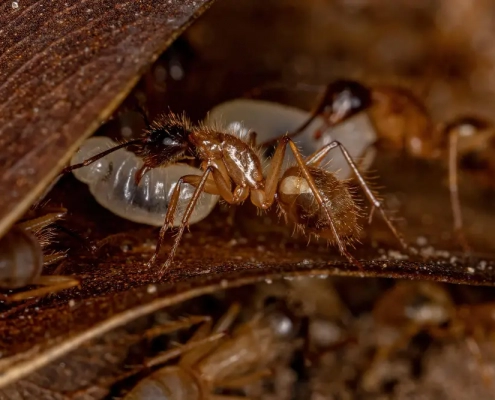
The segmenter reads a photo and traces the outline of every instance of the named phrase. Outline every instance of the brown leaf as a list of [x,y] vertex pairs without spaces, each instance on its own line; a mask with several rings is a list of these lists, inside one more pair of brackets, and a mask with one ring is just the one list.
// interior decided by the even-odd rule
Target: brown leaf
[[44,190],[84,139],[92,133],[112,112],[135,84],[146,67],[201,13],[211,4],[211,0],[192,1],[188,0],[158,1],[146,0],[125,2],[94,0],[85,2],[57,0],[6,2],[0,4],[0,23],[2,40],[0,46],[0,193],[0,237],[13,224]]
[[[479,253],[472,257],[462,255],[453,241],[448,193],[444,184],[445,172],[440,166],[396,160],[380,154],[376,167],[389,203],[395,204],[404,220],[401,226],[410,243],[428,243],[421,248],[426,259],[411,260],[404,257],[386,229],[377,220],[352,254],[363,260],[365,267],[362,271],[344,262],[336,250],[323,243],[307,243],[307,238],[292,238],[290,229],[274,216],[256,217],[254,210],[248,206],[237,212],[234,226],[227,226],[227,213],[218,209],[201,223],[193,226],[181,245],[173,267],[166,273],[159,285],[154,282],[154,271],[147,270],[145,263],[151,256],[158,229],[148,228],[119,219],[97,205],[83,184],[71,178],[63,179],[50,197],[64,204],[73,214],[67,220],[74,229],[84,230],[96,241],[112,234],[125,233],[130,239],[118,239],[93,254],[82,251],[73,254],[60,273],[77,275],[82,281],[81,288],[66,291],[44,299],[17,305],[4,305],[0,330],[0,352],[15,358],[0,360],[0,386],[13,382],[93,338],[140,316],[203,294],[262,280],[280,279],[297,275],[329,275],[385,277],[434,280],[477,285],[494,285],[493,256],[483,256],[495,249],[494,218],[491,206],[472,182],[464,182],[461,192],[471,244]],[[239,76],[245,77],[237,67],[242,64],[247,70],[263,64],[247,60],[237,37],[232,48],[241,49],[238,56],[219,50],[223,64],[226,53],[235,65],[223,65],[224,72],[216,65],[195,64],[192,75],[194,85],[178,84],[180,108],[192,113],[207,109],[220,100],[210,93],[225,97],[225,90],[236,91],[235,83],[246,84]],[[260,49],[246,41],[244,45],[250,48],[252,53],[261,58]],[[273,70],[282,67],[273,63],[274,57],[267,57]],[[163,253],[169,250],[173,239],[171,234]],[[237,24],[235,19],[224,18],[225,23]],[[244,19],[244,23],[253,29],[252,20]],[[237,36],[246,37],[246,32],[235,30]],[[289,22],[277,22],[286,30]],[[185,87],[194,89],[186,96]],[[215,88],[209,91],[204,89],[205,85]],[[176,93],[166,93],[172,100]],[[339,13],[332,13],[333,17],[340,19]],[[281,64],[285,58],[275,57]],[[285,45],[294,47],[289,39]],[[198,84],[203,90],[199,97]],[[260,29],[258,35],[267,35]],[[211,37],[201,33],[200,38]],[[274,13],[267,12],[271,19]]]
[[[159,284],[155,283],[156,270],[149,270],[145,264],[154,249],[146,243],[155,243],[158,229],[143,226],[120,219],[98,206],[83,185],[71,178],[63,179],[50,197],[55,201],[62,198],[72,213],[68,220],[72,227],[84,227],[92,231],[95,239],[104,238],[113,233],[119,235],[94,254],[83,251],[73,254],[60,272],[66,274],[74,274],[81,279],[81,288],[67,291],[30,303],[5,306],[0,323],[0,350],[4,356],[15,355],[15,360],[4,359],[1,363],[0,387],[16,380],[85,343],[140,316],[203,294],[260,281],[299,276],[327,275],[421,279],[476,285],[494,285],[494,259],[481,255],[470,257],[463,256],[449,237],[442,241],[437,238],[451,231],[448,207],[441,207],[449,198],[436,180],[443,172],[429,166],[407,165],[403,161],[380,157],[377,166],[384,181],[393,186],[396,197],[405,190],[402,214],[407,220],[406,237],[413,243],[418,234],[430,244],[421,248],[426,259],[411,260],[399,251],[394,239],[378,220],[367,231],[367,235],[352,253],[366,265],[362,271],[344,261],[336,249],[319,242],[307,243],[306,237],[292,237],[292,231],[273,215],[257,217],[254,208],[249,206],[237,210],[234,227],[226,224],[228,212],[220,208],[199,224],[193,225],[181,244],[175,263],[166,273]],[[494,247],[495,237],[486,229],[483,240],[475,241],[480,250]],[[429,212],[435,212],[437,219],[430,237],[423,217]],[[479,204],[475,214],[490,227],[493,218]],[[174,238],[171,234],[164,250],[165,256]],[[402,165],[402,176],[396,177],[397,165]],[[418,187],[429,192],[427,202]],[[64,193],[72,193],[70,199]]]

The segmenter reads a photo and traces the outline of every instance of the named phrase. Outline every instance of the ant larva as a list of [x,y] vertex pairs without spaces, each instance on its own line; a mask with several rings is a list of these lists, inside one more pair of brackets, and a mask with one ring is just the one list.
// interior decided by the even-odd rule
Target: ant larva
[[[246,398],[212,394],[217,389],[241,389],[271,374],[270,367],[277,359],[283,350],[287,351],[294,330],[288,316],[281,319],[280,313],[260,312],[251,319],[237,327],[228,337],[224,334],[231,328],[240,310],[239,304],[233,304],[213,327],[211,318],[207,319],[184,345],[167,351],[147,361],[144,365],[151,367],[162,364],[174,358],[180,357],[178,363],[160,368],[142,380],[124,396],[124,400],[134,400],[149,399],[151,394],[154,399],[186,399],[190,400],[217,399],[229,399]],[[178,321],[177,328],[184,328],[186,320]],[[191,325],[197,323],[199,317],[191,317]]]
[[49,213],[40,217],[17,223],[0,241],[0,287],[4,289],[16,289],[31,285],[41,285],[45,287],[17,293],[4,297],[9,301],[18,301],[33,297],[39,297],[46,294],[59,291],[79,285],[78,280],[65,276],[53,275],[41,276],[43,267],[54,263],[64,258],[66,254],[62,252],[50,254],[44,254],[44,249],[50,244],[52,237],[51,225],[65,216],[66,210],[62,209],[57,212]]
[[448,167],[450,198],[453,216],[454,232],[463,249],[469,252],[470,248],[463,232],[463,222],[458,189],[457,169],[471,170],[479,176],[485,176],[493,187],[493,168],[491,164],[491,157],[487,157],[487,149],[493,149],[495,142],[494,136],[487,123],[479,118],[463,117],[446,124],[435,124],[424,104],[408,90],[395,86],[375,86],[369,87],[354,80],[336,80],[328,85],[318,101],[309,118],[288,135],[294,137],[304,132],[315,119],[321,117],[323,123],[314,133],[314,139],[320,138],[323,131],[363,112],[368,113],[377,134],[376,146],[384,149],[401,150],[414,157],[429,160],[441,159]]
[[[184,175],[178,181],[171,196],[164,223],[161,229],[155,251],[148,266],[156,265],[167,230],[175,225],[174,217],[178,206],[181,190],[185,183],[195,187],[194,193],[186,208],[168,258],[160,272],[160,278],[170,265],[178,248],[182,236],[188,224],[202,192],[218,195],[229,204],[237,205],[248,199],[259,209],[266,210],[276,201],[283,216],[309,235],[321,236],[337,246],[340,252],[348,261],[361,268],[361,264],[347,251],[346,246],[354,240],[360,229],[357,220],[359,210],[351,194],[348,182],[338,180],[333,174],[318,166],[331,150],[339,148],[372,206],[371,213],[378,210],[393,234],[404,249],[409,250],[408,246],[384,211],[381,203],[370,189],[344,146],[335,140],[304,159],[294,142],[287,135],[281,138],[270,161],[267,174],[263,175],[262,162],[256,148],[256,135],[253,131],[246,140],[233,130],[227,132],[202,124],[194,126],[185,118],[169,113],[150,126],[141,137],[106,150],[82,162],[65,168],[63,174],[84,167],[124,147],[135,146],[137,155],[143,158],[142,167],[135,172],[134,179],[138,184],[145,172],[163,165],[171,164],[191,155],[201,162],[202,175]],[[287,146],[295,157],[296,163],[280,177]]]
[[[135,222],[158,226],[162,225],[177,181],[184,175],[199,175],[203,173],[200,169],[184,164],[178,163],[159,168],[154,168],[144,174],[142,170],[144,161],[131,152],[121,148],[85,168],[75,170],[74,174],[78,180],[88,184],[91,192],[99,204],[119,216]],[[117,145],[114,141],[107,137],[93,137],[86,140],[72,159],[70,164],[77,164]],[[206,217],[215,206],[219,196],[203,193],[189,220],[190,224],[196,223]],[[190,199],[195,189],[187,185],[181,189],[177,211],[174,217],[175,225],[179,224],[185,210],[181,206]],[[134,177],[140,170],[139,184]]]

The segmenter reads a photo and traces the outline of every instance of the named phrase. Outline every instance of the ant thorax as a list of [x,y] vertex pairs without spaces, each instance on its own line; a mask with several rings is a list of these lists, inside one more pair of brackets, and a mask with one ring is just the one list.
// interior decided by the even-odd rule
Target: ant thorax
[[[325,238],[331,242],[335,241],[334,236],[324,211],[318,204],[308,183],[297,167],[290,167],[284,174],[279,184],[278,191],[278,203],[283,214],[297,225],[302,230],[307,229],[311,233]],[[359,209],[351,193],[347,182],[338,180],[332,173],[318,168],[308,168],[325,203],[332,214],[336,230],[340,238],[349,241],[358,237],[360,232],[360,226],[357,220],[359,216]]]
[[[304,110],[273,102],[247,99],[235,99],[216,106],[208,113],[207,124],[222,124],[228,128],[247,135],[249,131],[257,133],[257,143],[261,145],[281,137],[285,134],[293,131],[302,124],[310,117],[310,113]],[[320,139],[314,139],[313,134],[317,129],[324,125],[323,117],[317,117],[307,126],[295,140],[302,154],[307,156],[334,140],[341,142],[348,150],[352,158],[360,161],[360,165],[365,169],[373,162],[374,154],[371,147],[376,140],[376,134],[367,114],[362,112],[336,126],[326,130]],[[337,152],[325,158],[321,164],[325,169],[330,170],[340,179],[349,178],[352,174],[348,164],[341,154]],[[284,162],[285,167],[294,165],[295,161],[291,153],[287,151]]]

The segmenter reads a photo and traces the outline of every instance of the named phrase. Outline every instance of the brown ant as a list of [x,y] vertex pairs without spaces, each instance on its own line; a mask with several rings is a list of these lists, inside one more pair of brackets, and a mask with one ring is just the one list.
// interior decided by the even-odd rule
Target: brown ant
[[479,118],[467,117],[458,118],[447,124],[435,124],[423,103],[408,90],[394,86],[376,86],[370,87],[353,80],[336,80],[328,85],[318,100],[307,121],[288,136],[293,137],[301,133],[318,116],[323,117],[324,125],[315,132],[315,139],[319,138],[324,130],[340,123],[363,111],[368,113],[378,136],[376,146],[385,149],[401,150],[414,157],[429,160],[442,159],[448,167],[449,175],[449,188],[454,224],[454,230],[459,242],[465,251],[471,251],[463,233],[463,222],[459,198],[457,168],[466,169],[476,173],[479,178],[493,186],[493,174],[495,166],[487,154],[495,145],[495,135],[487,129],[489,125]]
[[[331,173],[319,168],[319,164],[332,149],[339,148],[350,166],[366,196],[373,206],[371,212],[379,210],[386,223],[403,248],[409,249],[404,240],[386,214],[380,202],[365,181],[346,149],[336,140],[304,159],[295,144],[287,135],[281,138],[271,159],[266,177],[263,173],[261,158],[256,149],[256,134],[252,131],[246,140],[233,130],[228,132],[202,124],[194,126],[185,118],[169,113],[150,125],[141,137],[113,147],[82,162],[65,168],[63,174],[86,166],[123,147],[135,146],[137,155],[143,157],[143,166],[135,173],[135,179],[138,183],[146,171],[193,156],[201,162],[202,175],[185,175],[179,179],[171,197],[165,220],[160,232],[155,252],[150,261],[149,266],[155,265],[164,240],[166,231],[174,225],[174,216],[179,202],[181,187],[185,184],[193,185],[196,189],[183,215],[179,230],[169,256],[160,273],[160,278],[172,261],[195,206],[202,192],[221,196],[223,200],[232,205],[240,204],[248,198],[258,209],[267,210],[276,200],[283,216],[310,234],[323,237],[337,246],[340,252],[355,266],[362,266],[347,250],[345,246],[355,239],[359,231],[357,219],[359,211],[347,182],[339,180]],[[282,166],[287,145],[295,156],[296,165],[286,170],[281,179]]]

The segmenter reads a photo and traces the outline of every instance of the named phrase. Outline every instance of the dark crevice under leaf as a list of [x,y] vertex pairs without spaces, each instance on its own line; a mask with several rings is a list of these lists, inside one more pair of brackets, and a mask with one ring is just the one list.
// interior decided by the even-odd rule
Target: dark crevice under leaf
[[60,0],[42,1],[19,2],[16,9],[9,0],[0,3],[0,25],[2,29],[0,49],[0,190],[0,237],[18,219],[43,191],[64,165],[85,137],[89,136],[112,112],[128,93],[144,71],[182,31],[186,26],[210,4],[211,0],[191,1],[187,0],[126,2],[93,0],[86,2]]

